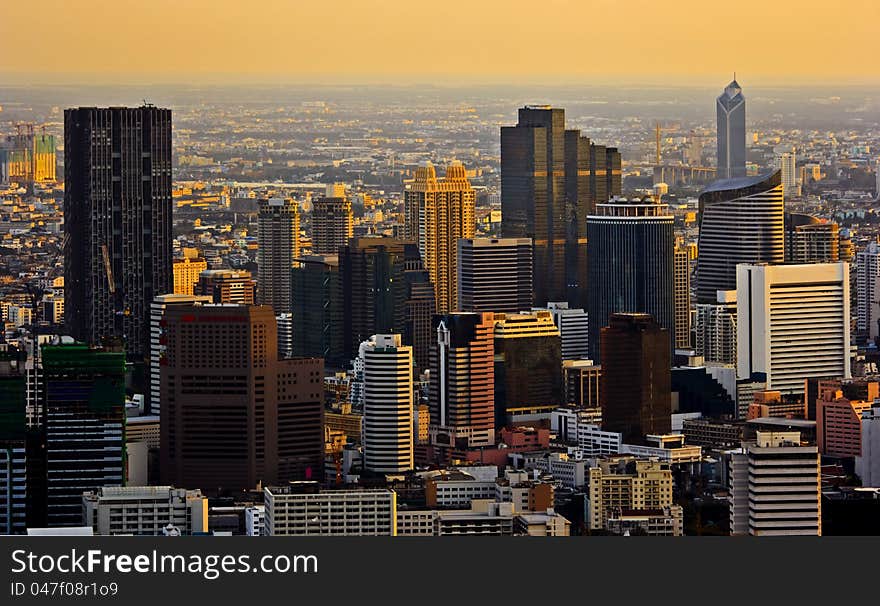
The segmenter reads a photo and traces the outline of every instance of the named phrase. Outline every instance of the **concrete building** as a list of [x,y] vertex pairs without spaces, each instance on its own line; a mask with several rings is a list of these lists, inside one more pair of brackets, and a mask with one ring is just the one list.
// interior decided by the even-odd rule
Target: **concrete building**
[[84,493],[82,497],[84,524],[92,526],[95,535],[139,535],[162,536],[169,526],[174,527],[180,535],[204,534],[208,532],[208,500],[197,490],[178,489],[168,486],[128,486],[124,487],[104,487],[95,491]]
[[198,305],[212,302],[211,296],[179,294],[175,293],[160,295],[154,298],[150,307],[150,339],[149,362],[149,389],[145,412],[154,415],[160,415],[161,409],[161,369],[166,348],[164,334],[163,318],[166,310],[170,307],[179,305],[186,306]]
[[405,238],[418,242],[422,261],[434,286],[437,311],[444,314],[458,309],[459,295],[458,290],[459,240],[473,238],[475,234],[475,193],[467,178],[465,167],[459,161],[454,161],[446,167],[446,177],[438,178],[434,167],[430,162],[416,168],[413,180],[404,183]]
[[683,508],[678,504],[660,509],[652,510],[630,510],[622,509],[611,514],[607,520],[606,529],[614,535],[635,536],[683,536]]
[[257,299],[260,304],[272,306],[276,314],[291,312],[291,270],[300,254],[300,220],[298,203],[291,199],[271,198],[260,201],[258,221],[258,286]]
[[264,489],[265,517],[264,522],[264,534],[268,536],[397,536],[397,501],[395,492],[387,489],[322,490],[316,482],[294,482],[284,486],[269,486]]
[[571,309],[567,302],[548,302],[547,308],[533,308],[532,311],[550,311],[553,317],[554,322],[559,330],[561,339],[561,353],[563,362],[571,360],[583,360],[589,358],[589,326],[587,314],[583,309]]
[[388,474],[401,474],[413,469],[414,438],[413,433],[413,356],[411,347],[401,345],[401,335],[379,334],[361,343],[359,356],[363,362],[364,404],[363,411],[363,424],[364,468],[372,472]]
[[458,265],[458,310],[472,312],[516,313],[532,307],[533,281],[532,241],[527,238],[472,238],[459,240]]
[[690,259],[688,246],[679,238],[675,244],[673,251],[673,287],[674,329],[674,347],[679,348],[691,348],[691,320],[690,289],[691,285],[690,274]]
[[754,442],[744,443],[742,449],[729,455],[728,468],[728,486],[730,490],[731,535],[748,534],[758,536],[782,536],[801,535],[818,536],[822,534],[820,506],[821,498],[820,458],[817,447],[802,445],[799,432],[766,432],[758,431]]
[[861,421],[861,452],[855,461],[855,471],[861,480],[863,487],[880,487],[880,403],[862,412]]
[[870,241],[864,250],[856,253],[856,289],[857,309],[856,330],[862,334],[870,340],[876,339],[880,333],[880,293],[877,288],[880,283],[880,245],[875,241]]
[[185,258],[175,259],[173,263],[173,289],[174,294],[187,295],[194,295],[194,286],[198,283],[201,272],[207,270],[207,261],[203,258],[195,258],[183,257]]
[[245,527],[247,536],[264,536],[265,510],[265,505],[254,505],[246,508],[245,511]]
[[836,457],[859,457],[862,453],[862,423],[863,413],[870,410],[880,396],[880,382],[867,382],[867,399],[856,399],[847,397],[843,389],[821,389],[816,404],[816,417],[817,445],[821,454]]
[[779,391],[785,394],[804,394],[806,379],[814,377],[850,378],[849,267],[847,263],[774,266],[742,264],[737,267],[737,376],[743,379],[757,375],[766,376],[766,389]]
[[256,301],[256,281],[254,281],[250,272],[243,270],[220,269],[216,270],[205,270],[200,273],[198,284],[193,288],[196,295],[210,297],[215,304],[232,304],[253,305]]
[[588,488],[586,503],[586,522],[591,530],[607,529],[609,519],[623,511],[648,511],[666,508],[673,505],[672,494],[672,473],[668,464],[647,460],[640,460],[630,457],[621,457],[598,461],[598,465],[589,469],[587,480]]
[[717,291],[717,303],[705,303],[696,305],[695,333],[695,350],[698,356],[702,356],[707,364],[736,364],[737,349],[736,344],[737,329],[736,290]]
[[808,215],[799,213],[786,213],[786,262],[795,264],[816,263],[831,263],[850,260],[840,258],[840,233],[839,226],[835,223]]
[[565,386],[565,404],[581,408],[600,408],[601,372],[601,366],[594,364],[592,360],[563,360],[563,379]]

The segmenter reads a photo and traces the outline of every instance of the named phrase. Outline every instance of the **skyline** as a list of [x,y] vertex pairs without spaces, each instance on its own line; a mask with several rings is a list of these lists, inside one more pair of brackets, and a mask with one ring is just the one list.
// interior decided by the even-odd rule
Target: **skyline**
[[[593,83],[685,83],[709,85],[736,72],[747,85],[831,83],[880,83],[880,69],[858,61],[842,61],[837,53],[813,52],[818,40],[846,37],[849,57],[865,56],[871,52],[873,14],[878,17],[878,8],[869,0],[851,0],[829,13],[815,0],[799,3],[795,12],[787,2],[771,5],[752,0],[739,3],[736,15],[694,0],[679,1],[674,8],[645,0],[630,0],[625,8],[610,0],[550,0],[541,6],[554,12],[540,48],[523,42],[534,4],[494,0],[473,4],[455,0],[436,5],[414,5],[393,0],[370,4],[341,0],[331,3],[292,6],[281,0],[266,0],[257,8],[226,1],[193,0],[182,6],[163,0],[145,6],[126,0],[111,3],[87,0],[76,5],[48,0],[41,18],[45,35],[35,35],[30,28],[7,28],[0,37],[0,73],[7,82],[35,83],[44,81],[126,83],[162,82],[289,83],[428,81],[442,84],[474,82],[571,83],[588,79]],[[23,22],[30,16],[23,4],[6,7],[7,23]],[[720,28],[732,35],[733,42],[717,42]]]

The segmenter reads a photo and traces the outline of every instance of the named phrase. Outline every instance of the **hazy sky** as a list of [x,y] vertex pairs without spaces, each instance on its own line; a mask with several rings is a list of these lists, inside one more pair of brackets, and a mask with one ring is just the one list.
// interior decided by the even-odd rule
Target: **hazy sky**
[[0,81],[104,81],[108,82],[253,80],[348,81],[414,81],[418,80],[515,82],[530,81],[660,82],[705,84],[726,80],[733,70],[748,84],[880,82],[876,45],[880,8],[878,0],[401,0],[47,0],[36,3],[4,1],[0,25]]

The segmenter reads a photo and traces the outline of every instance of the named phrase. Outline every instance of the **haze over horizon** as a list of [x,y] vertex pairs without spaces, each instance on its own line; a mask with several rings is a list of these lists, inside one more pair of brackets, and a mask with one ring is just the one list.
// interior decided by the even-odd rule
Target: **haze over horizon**
[[[8,26],[31,19],[30,9],[22,4],[7,5],[0,43],[0,71],[6,84],[69,83],[141,84],[145,82],[208,84],[218,83],[407,84],[433,82],[439,85],[484,83],[697,85],[718,87],[735,71],[745,85],[758,86],[834,83],[880,84],[880,69],[873,63],[854,59],[873,54],[874,25],[880,9],[873,0],[849,0],[829,13],[815,0],[802,1],[797,12],[782,4],[743,0],[734,8],[709,5],[699,0],[683,0],[674,6],[647,0],[584,0],[546,0],[542,3],[495,0],[420,4],[390,0],[373,2],[291,3],[280,0],[264,0],[257,5],[221,0],[192,0],[185,3],[161,0],[143,4],[127,0],[83,0],[75,4],[58,0],[43,2],[40,30]],[[823,47],[822,40],[847,39],[847,48]]]

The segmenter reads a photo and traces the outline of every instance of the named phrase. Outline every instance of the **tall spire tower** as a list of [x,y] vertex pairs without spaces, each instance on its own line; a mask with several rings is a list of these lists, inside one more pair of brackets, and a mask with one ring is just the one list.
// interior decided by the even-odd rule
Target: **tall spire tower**
[[717,175],[718,179],[742,177],[746,176],[746,157],[745,98],[742,93],[742,87],[737,83],[735,71],[734,77],[716,101],[717,121]]

